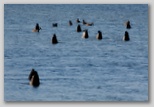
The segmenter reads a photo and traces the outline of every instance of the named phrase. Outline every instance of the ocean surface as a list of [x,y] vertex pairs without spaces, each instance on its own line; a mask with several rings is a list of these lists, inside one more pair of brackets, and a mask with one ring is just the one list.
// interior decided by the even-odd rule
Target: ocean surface
[[[148,4],[118,4],[114,5],[108,4],[5,4],[4,7],[4,101],[89,101],[149,101],[148,84],[149,80],[148,73]],[[36,88],[30,85],[29,84],[28,77],[33,67],[38,72],[40,80],[40,86]],[[82,32],[76,32],[76,28],[78,24],[76,20],[78,17],[80,21],[84,20],[88,22],[93,22],[94,26],[86,26],[80,23],[82,31],[83,30],[88,28],[89,38],[87,39],[82,38]],[[126,42],[122,40],[122,39],[126,30],[128,31],[131,40]],[[59,43],[54,45],[51,42],[53,34],[56,34]],[[37,22],[42,28],[39,33],[37,32],[32,32]],[[99,29],[102,33],[103,39],[97,41],[96,36]],[[130,21],[132,28],[130,29],[126,29],[125,23],[128,19]],[[69,20],[71,20],[73,24],[72,26],[67,25]],[[58,27],[53,27],[52,23],[58,23]]]

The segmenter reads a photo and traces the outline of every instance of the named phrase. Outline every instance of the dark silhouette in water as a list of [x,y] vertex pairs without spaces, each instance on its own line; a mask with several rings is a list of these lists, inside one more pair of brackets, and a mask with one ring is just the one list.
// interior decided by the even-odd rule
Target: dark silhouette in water
[[54,27],[58,27],[58,23],[53,23],[52,26]]
[[91,26],[95,24],[93,23],[87,23],[84,19],[82,23],[87,26]]
[[73,25],[71,20],[69,20],[69,25],[72,26]]
[[125,34],[123,38],[124,41],[129,41],[130,40],[129,35],[130,34],[126,31],[125,30]]
[[126,23],[126,28],[128,29],[132,28],[131,27],[129,19]]
[[54,34],[52,38],[52,44],[57,44],[58,42],[56,35]]
[[37,72],[37,70],[36,72],[33,68],[29,75],[30,85],[35,86],[33,87],[38,87],[40,85],[39,76]]
[[34,30],[33,28],[33,32],[39,32],[40,29],[41,31],[41,28],[37,22]]
[[77,18],[76,22],[79,23],[80,23],[79,18]]
[[100,31],[98,31],[98,33],[96,37],[99,41],[100,40],[102,39],[102,32]]
[[82,37],[83,38],[88,38],[89,37],[88,32],[88,30],[84,30]]
[[84,25],[89,26],[93,26],[95,24],[93,23],[87,23]]
[[78,25],[76,30],[77,32],[81,32],[82,30],[81,31],[81,27],[82,26]]
[[85,26],[86,23],[84,19],[82,22]]

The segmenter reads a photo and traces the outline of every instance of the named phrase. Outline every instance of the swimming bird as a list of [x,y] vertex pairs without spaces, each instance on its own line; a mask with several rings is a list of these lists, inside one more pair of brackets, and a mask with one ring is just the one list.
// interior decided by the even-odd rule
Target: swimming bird
[[69,20],[69,25],[72,26],[73,24],[71,20]]
[[125,30],[125,35],[123,37],[124,42],[125,41],[129,41],[130,40],[129,35],[130,34],[126,31]]
[[58,42],[56,35],[57,34],[53,34],[52,40],[52,44],[57,44]]
[[82,26],[78,25],[76,30],[77,32],[81,32],[82,30],[81,31],[81,27]]
[[100,31],[99,30],[97,36],[96,34],[96,39],[100,40],[104,37],[102,37],[102,32]]
[[128,29],[132,28],[131,27],[129,19],[126,23],[126,28]]
[[87,22],[86,23],[84,19],[83,21],[81,22],[85,25]]
[[89,37],[88,32],[88,30],[84,30],[83,35],[82,33],[82,38],[88,38]]
[[78,23],[80,23],[80,21],[78,17],[76,21]]
[[89,26],[93,26],[95,24],[93,23],[87,23],[84,25]]
[[41,28],[37,22],[36,25],[34,29],[31,31],[35,32],[39,32],[40,29],[41,31]]
[[94,25],[93,21],[92,23],[89,23],[84,20],[83,19],[83,23],[82,21],[83,25],[90,26]]
[[36,72],[33,68],[29,75],[29,80],[30,80],[29,84],[35,87],[38,87],[40,84],[39,76],[37,72],[37,70]]
[[58,25],[58,23],[53,23],[52,25],[53,27],[57,27]]

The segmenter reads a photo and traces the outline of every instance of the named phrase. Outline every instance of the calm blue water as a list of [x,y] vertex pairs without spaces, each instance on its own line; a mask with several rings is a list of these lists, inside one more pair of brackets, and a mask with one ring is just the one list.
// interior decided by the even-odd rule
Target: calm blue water
[[[83,4],[79,5],[54,5],[45,4],[43,5],[39,4],[25,5],[5,4],[4,7],[4,100],[7,101],[148,101],[148,23],[148,4],[136,5],[110,5],[96,4],[88,5]],[[81,24],[81,29],[88,29],[89,35],[88,39],[81,39],[82,33],[76,33],[76,25],[77,27],[76,19],[85,20],[88,22],[94,22],[94,26],[85,26]],[[41,83],[39,87],[35,88],[29,85],[28,75],[33,67],[39,74]],[[43,28],[39,33],[31,32],[37,22]],[[57,36],[59,43],[55,45],[51,44],[51,39],[54,32]],[[100,41],[96,40],[97,31],[101,29],[104,38]],[[128,31],[130,36],[130,41],[126,42],[122,40],[125,31]],[[124,23],[128,20],[130,20],[132,29],[128,30],[125,28]],[[74,26],[68,26],[68,20],[72,20]],[[53,29],[52,23],[58,23],[58,27]]]

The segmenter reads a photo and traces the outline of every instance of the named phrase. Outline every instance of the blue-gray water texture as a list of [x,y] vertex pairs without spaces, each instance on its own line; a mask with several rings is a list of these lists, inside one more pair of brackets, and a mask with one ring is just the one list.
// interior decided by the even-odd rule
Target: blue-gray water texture
[[[4,101],[148,101],[149,96],[148,91],[148,80],[149,82],[148,73],[148,4],[5,4],[4,7]],[[30,85],[29,84],[28,75],[33,67],[38,72],[40,79],[40,86],[36,88]],[[88,28],[89,38],[87,39],[82,38],[82,32],[76,32],[76,28],[78,24],[76,20],[78,17],[80,21],[84,20],[88,22],[93,22],[94,26],[86,26],[80,23],[82,31],[83,30]],[[59,43],[54,45],[50,42],[53,34],[56,34]],[[130,37],[130,41],[124,42],[122,39],[126,30],[128,32]],[[35,26],[38,22],[42,29],[38,32],[32,32],[32,30]],[[96,36],[99,29],[102,33],[103,39],[97,41]],[[129,19],[132,29],[126,29],[125,23]],[[53,27],[51,23],[58,23],[58,27]],[[71,20],[73,24],[72,26],[67,25],[69,20]]]

